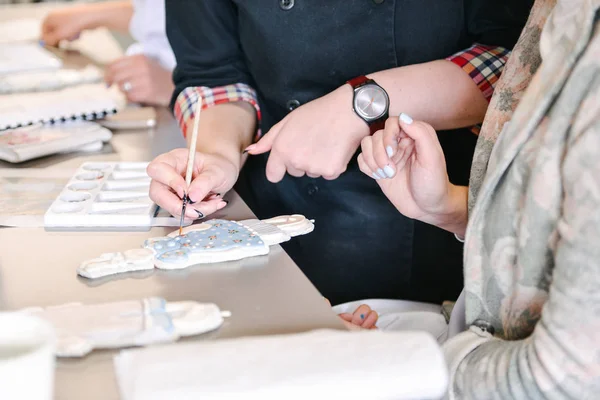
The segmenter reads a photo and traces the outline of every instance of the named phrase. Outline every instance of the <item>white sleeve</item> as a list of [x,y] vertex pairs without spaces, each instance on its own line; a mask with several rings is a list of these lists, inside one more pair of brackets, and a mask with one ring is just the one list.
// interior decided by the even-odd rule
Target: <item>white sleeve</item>
[[165,68],[169,70],[174,70],[176,63],[175,57],[169,43],[166,35],[165,18],[165,4],[164,0],[132,0],[134,12],[129,27],[130,33],[137,43],[131,46],[127,51],[127,55],[142,54],[155,59]]

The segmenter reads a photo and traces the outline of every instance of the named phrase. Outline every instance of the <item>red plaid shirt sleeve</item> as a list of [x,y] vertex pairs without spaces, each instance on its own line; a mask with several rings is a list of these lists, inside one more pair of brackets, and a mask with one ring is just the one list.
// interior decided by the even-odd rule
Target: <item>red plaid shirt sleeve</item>
[[461,67],[473,80],[489,102],[493,94],[494,88],[496,83],[500,77],[505,64],[510,54],[509,50],[503,47],[497,47],[475,44],[475,45],[452,56],[446,59]]
[[[469,48],[455,54],[447,59],[462,68],[471,78],[476,84],[483,94],[488,102],[490,101],[494,91],[495,86],[500,77],[507,60],[510,55],[510,51],[503,47],[486,46],[479,44],[475,44]],[[480,131],[481,125],[471,126],[471,131],[478,135]]]
[[[195,117],[195,111],[198,98],[202,97],[202,110],[218,104],[241,101],[249,102],[255,108],[259,124],[261,119],[261,112],[259,107],[255,90],[249,86],[245,84],[238,83],[221,87],[212,88],[204,87],[188,87],[179,94],[174,105],[174,113],[178,124],[185,138],[187,133],[186,131],[189,121]],[[256,139],[260,138],[260,130],[258,130]]]

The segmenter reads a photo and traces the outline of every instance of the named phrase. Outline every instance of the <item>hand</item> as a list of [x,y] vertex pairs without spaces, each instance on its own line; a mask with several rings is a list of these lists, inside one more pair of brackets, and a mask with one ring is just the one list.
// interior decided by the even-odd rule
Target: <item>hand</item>
[[271,151],[266,168],[266,175],[268,180],[275,183],[282,180],[286,172],[295,177],[306,175],[315,178],[321,176],[326,179],[335,179],[346,170],[348,163],[358,147],[361,139],[369,133],[368,125],[353,113],[351,106],[351,98],[352,92],[350,86],[345,85],[332,93],[301,106],[277,124],[257,142],[246,149],[252,156]]
[[141,55],[126,56],[115,61],[108,66],[105,73],[105,80],[108,85],[117,84],[126,96],[128,101],[137,103],[141,103],[150,105],[167,106],[169,103],[174,90],[174,86],[171,72],[163,68],[157,61],[140,54]]
[[167,153],[160,155],[149,164],[147,172],[152,179],[150,187],[150,197],[153,201],[176,217],[181,215],[183,197],[187,194],[192,202],[186,208],[185,220],[193,220],[198,219],[224,208],[228,204],[220,197],[232,188],[238,177],[238,167],[222,155],[208,154],[197,152],[194,159],[193,179],[190,188],[186,188],[185,175],[187,169],[188,149],[177,149]]
[[356,309],[352,314],[348,313],[339,314],[339,316],[342,320],[345,326],[350,330],[377,329],[376,324],[378,319],[378,315],[376,311],[371,310],[369,306],[363,304]]
[[449,182],[444,155],[435,131],[431,126],[423,122],[413,121],[407,114],[402,114],[399,119],[391,118],[386,122],[385,130],[376,132],[373,136],[364,138],[361,144],[362,152],[358,158],[360,170],[376,180],[387,197],[403,215],[435,225],[462,235],[466,226],[466,188],[456,187]]
[[81,7],[71,7],[51,12],[43,21],[41,31],[41,40],[46,44],[50,46],[58,46],[59,42],[63,40],[73,41],[77,39],[83,30],[91,28],[92,18],[89,11]]

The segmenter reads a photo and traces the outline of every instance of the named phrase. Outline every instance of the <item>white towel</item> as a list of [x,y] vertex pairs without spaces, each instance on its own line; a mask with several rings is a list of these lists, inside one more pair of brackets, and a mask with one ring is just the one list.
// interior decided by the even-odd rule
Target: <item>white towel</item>
[[393,333],[374,331],[349,332],[344,331],[322,330],[299,334],[228,339],[123,351],[115,359],[115,367],[122,400],[195,399],[304,399],[360,399],[379,400],[438,399],[444,395],[447,385],[447,369],[441,350],[433,337],[423,332],[409,332]]

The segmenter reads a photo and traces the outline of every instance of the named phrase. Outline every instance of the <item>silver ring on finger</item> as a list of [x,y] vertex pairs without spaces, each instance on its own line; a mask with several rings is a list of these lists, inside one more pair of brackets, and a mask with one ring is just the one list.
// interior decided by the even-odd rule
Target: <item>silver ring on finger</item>
[[122,90],[125,92],[127,92],[131,91],[133,87],[131,83],[129,81],[125,81],[122,86]]

